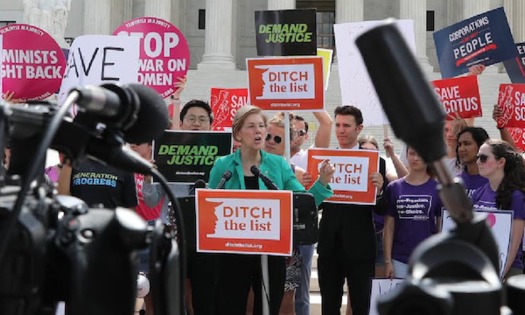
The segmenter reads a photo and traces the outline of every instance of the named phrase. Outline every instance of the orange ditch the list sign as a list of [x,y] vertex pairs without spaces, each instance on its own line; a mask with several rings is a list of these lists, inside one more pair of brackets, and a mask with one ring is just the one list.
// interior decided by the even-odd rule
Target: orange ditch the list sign
[[215,252],[245,254],[265,254],[287,256],[292,254],[292,191],[226,190],[196,189],[196,220],[197,252]]
[[295,110],[318,111],[324,109],[323,63],[321,57],[313,56],[315,57],[303,57],[261,58],[247,59],[248,84],[250,104],[255,105],[265,110]]
[[330,184],[333,191],[333,195],[325,201],[338,203],[361,204],[375,204],[376,200],[376,188],[370,179],[372,173],[378,172],[379,164],[379,153],[376,151],[363,150],[325,149],[308,149],[308,164],[307,169],[313,178],[317,178],[319,174],[319,167],[324,160],[329,159],[335,168],[335,172]]

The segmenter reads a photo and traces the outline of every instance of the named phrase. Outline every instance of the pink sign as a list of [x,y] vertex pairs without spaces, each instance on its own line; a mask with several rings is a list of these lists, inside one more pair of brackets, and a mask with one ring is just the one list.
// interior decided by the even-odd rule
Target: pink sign
[[181,31],[172,24],[162,19],[151,17],[141,17],[125,22],[114,31],[112,35],[127,36],[135,36],[140,38],[140,47],[141,45],[139,75],[138,82],[154,89],[164,98],[168,97],[175,92],[174,85],[179,77],[186,75],[190,65],[190,56],[187,42]]
[[11,24],[0,29],[0,33],[3,37],[3,51],[2,76],[3,92],[14,92],[13,99],[18,101],[37,100],[42,100],[58,92],[61,84],[62,78],[66,63],[64,54],[62,50],[55,40],[47,33],[41,29],[34,26],[23,24]]

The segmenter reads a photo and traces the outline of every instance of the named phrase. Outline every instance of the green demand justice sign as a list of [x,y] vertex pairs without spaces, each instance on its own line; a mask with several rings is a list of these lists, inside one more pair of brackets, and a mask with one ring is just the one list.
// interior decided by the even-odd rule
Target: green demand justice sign
[[307,9],[305,10],[290,10],[258,11],[255,12],[256,39],[257,53],[260,56],[293,56],[316,55],[317,51],[316,16],[316,9]]
[[210,171],[216,159],[231,153],[232,145],[232,141],[231,132],[211,132],[189,131],[171,131],[166,131],[159,139],[154,142],[153,150],[155,163],[162,174],[168,182],[185,183],[195,183],[196,180],[201,179],[208,182]]

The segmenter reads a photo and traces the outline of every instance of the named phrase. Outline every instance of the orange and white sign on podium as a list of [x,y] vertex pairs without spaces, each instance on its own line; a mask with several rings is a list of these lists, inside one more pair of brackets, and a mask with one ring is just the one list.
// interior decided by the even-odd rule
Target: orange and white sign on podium
[[229,190],[196,189],[196,239],[198,252],[214,252],[244,254],[264,254],[286,256],[290,256],[292,252],[292,191]]

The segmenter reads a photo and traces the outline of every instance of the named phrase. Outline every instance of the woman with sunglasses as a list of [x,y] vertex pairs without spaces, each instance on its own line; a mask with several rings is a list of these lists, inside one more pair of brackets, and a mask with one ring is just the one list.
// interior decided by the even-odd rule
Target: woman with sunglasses
[[480,209],[505,210],[512,210],[514,213],[512,224],[511,239],[507,262],[503,270],[504,279],[514,275],[521,274],[523,269],[523,263],[521,259],[522,253],[522,242],[525,223],[525,168],[523,159],[514,149],[510,144],[502,140],[487,140],[480,148],[477,157],[477,163],[480,175],[488,179],[488,183],[481,187],[472,194],[472,199],[474,206],[474,210]]
[[[270,178],[280,190],[305,191],[303,187],[293,173],[290,166],[283,157],[267,153],[263,150],[267,133],[267,120],[259,107],[247,105],[238,110],[234,117],[232,125],[232,137],[241,144],[239,149],[234,153],[217,159],[211,171],[209,182],[209,187],[216,187],[225,172],[230,171],[232,175],[225,185],[225,189],[267,189],[261,180],[250,171],[253,164],[259,168],[261,173]],[[246,314],[248,291],[253,287],[255,300],[254,307],[254,314],[260,314],[262,303],[260,255],[222,254],[219,259],[218,268],[219,272],[216,289],[216,315]],[[285,258],[280,256],[268,256],[269,280],[269,294],[270,314],[278,315],[284,291],[285,277]],[[326,161],[321,164],[319,178],[309,191],[313,194],[317,206],[334,192],[327,186],[336,169]]]
[[407,151],[408,167],[408,175],[390,183],[387,187],[386,194],[389,204],[385,217],[383,237],[383,247],[385,262],[385,273],[387,278],[403,278],[407,276],[409,258],[416,246],[429,237],[438,232],[442,207],[437,188],[438,183],[432,177],[427,165],[413,148],[408,147]]
[[469,197],[471,196],[474,191],[488,182],[487,179],[479,174],[479,169],[477,163],[477,156],[479,149],[489,137],[488,133],[482,127],[467,127],[458,133],[457,137],[456,156],[457,157],[456,166],[464,168],[458,176],[462,179],[465,188]]

